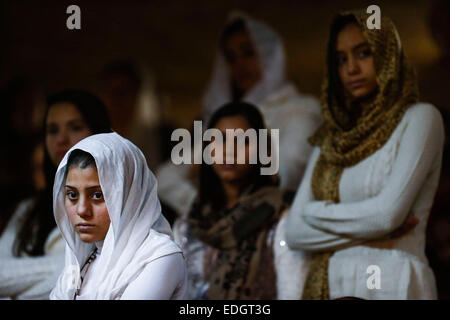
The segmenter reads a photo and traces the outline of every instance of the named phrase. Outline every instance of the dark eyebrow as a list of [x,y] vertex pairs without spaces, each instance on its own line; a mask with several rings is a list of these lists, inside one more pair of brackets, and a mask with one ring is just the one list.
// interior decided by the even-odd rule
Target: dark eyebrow
[[[360,43],[356,45],[352,48],[352,51],[359,49],[365,46],[369,46],[369,43],[367,42],[364,42]],[[341,54],[345,52],[337,50],[336,51],[337,54]]]
[[367,42],[362,42],[364,43],[360,43],[353,47],[352,50],[353,51],[361,48],[367,46],[369,46],[369,43]]
[[[88,190],[100,188],[101,190],[101,186],[100,185],[97,185],[93,186],[86,188]],[[78,188],[69,185],[65,185],[66,188],[76,189]]]

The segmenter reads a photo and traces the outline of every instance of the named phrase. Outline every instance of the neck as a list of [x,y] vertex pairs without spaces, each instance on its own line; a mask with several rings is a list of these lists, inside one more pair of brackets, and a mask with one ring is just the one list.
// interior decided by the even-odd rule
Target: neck
[[223,186],[225,193],[226,200],[226,204],[227,208],[230,208],[234,206],[238,200],[241,188],[241,183],[237,181],[232,181],[230,182],[223,182]]
[[245,93],[245,92],[238,88],[237,85],[234,84],[234,81],[232,84],[232,97],[233,101],[238,101],[242,99],[244,97]]

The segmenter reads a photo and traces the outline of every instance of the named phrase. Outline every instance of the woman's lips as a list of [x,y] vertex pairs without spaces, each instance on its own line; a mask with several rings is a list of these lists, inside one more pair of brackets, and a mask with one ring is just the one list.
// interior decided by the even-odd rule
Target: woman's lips
[[357,80],[349,82],[348,81],[347,85],[349,88],[354,89],[361,87],[365,84],[365,80]]
[[76,225],[76,229],[80,232],[88,232],[94,229],[95,225],[89,224],[81,223]]

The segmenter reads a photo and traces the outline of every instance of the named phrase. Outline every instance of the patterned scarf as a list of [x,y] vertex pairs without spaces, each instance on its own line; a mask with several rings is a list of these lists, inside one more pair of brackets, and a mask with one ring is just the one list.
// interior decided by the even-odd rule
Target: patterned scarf
[[205,205],[201,208],[194,207],[190,214],[189,221],[193,229],[194,236],[212,247],[219,249],[218,257],[207,279],[209,283],[208,298],[216,300],[223,299],[276,299],[275,275],[273,270],[270,277],[266,278],[264,270],[271,266],[261,265],[270,250],[267,250],[267,240],[268,232],[278,220],[281,213],[287,206],[283,192],[275,186],[265,186],[255,190],[254,186],[250,186],[240,197],[237,204],[230,209],[220,212],[213,211],[209,205]]
[[[328,69],[322,89],[322,112],[325,122],[309,140],[312,144],[320,146],[321,152],[313,173],[311,184],[315,200],[329,200],[339,203],[339,182],[344,168],[353,166],[371,155],[384,145],[400,121],[407,108],[418,100],[418,89],[414,70],[409,64],[403,51],[397,31],[393,23],[389,18],[383,17],[381,21],[381,29],[368,29],[366,25],[368,14],[364,11],[343,12],[341,16],[353,15],[367,40],[373,54],[378,86],[376,93],[363,113],[358,113],[349,96],[339,97],[339,93],[343,92],[336,70],[336,60],[331,39],[328,45]],[[328,264],[333,252],[315,254],[306,281],[302,299],[329,299],[328,276]],[[332,24],[331,35],[336,34]]]

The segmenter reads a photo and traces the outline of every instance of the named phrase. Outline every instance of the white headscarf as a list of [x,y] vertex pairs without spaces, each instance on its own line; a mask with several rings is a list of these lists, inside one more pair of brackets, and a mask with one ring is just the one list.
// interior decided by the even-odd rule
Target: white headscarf
[[[283,45],[281,39],[276,32],[272,30],[269,26],[242,13],[238,12],[233,12],[230,16],[227,24],[225,28],[238,19],[242,19],[244,22],[259,58],[263,72],[262,79],[251,89],[244,96],[242,100],[249,103],[257,105],[265,99],[269,95],[284,85],[286,81],[285,76],[285,57]],[[204,108],[203,112],[205,121],[209,119],[210,115],[221,106],[232,101],[232,95],[231,78],[227,64],[223,53],[219,48],[216,58],[211,80],[203,99]]]
[[172,235],[170,226],[161,213],[161,209],[157,194],[157,183],[156,179],[148,167],[141,151],[128,140],[115,133],[94,135],[82,140],[69,150],[59,165],[55,178],[53,193],[53,203],[56,222],[66,242],[66,253],[65,268],[50,296],[51,299],[73,299],[76,289],[74,285],[78,280],[80,269],[93,251],[95,244],[82,242],[72,226],[65,209],[64,202],[65,193],[64,189],[67,160],[73,150],[79,149],[91,154],[95,160],[100,183],[110,218],[111,224],[103,243],[102,251],[96,262],[96,270],[102,270],[89,279],[95,283],[96,292],[83,293],[83,298],[92,299],[114,299],[119,298],[130,282],[134,280],[148,263],[160,257],[182,251],[171,239]]

